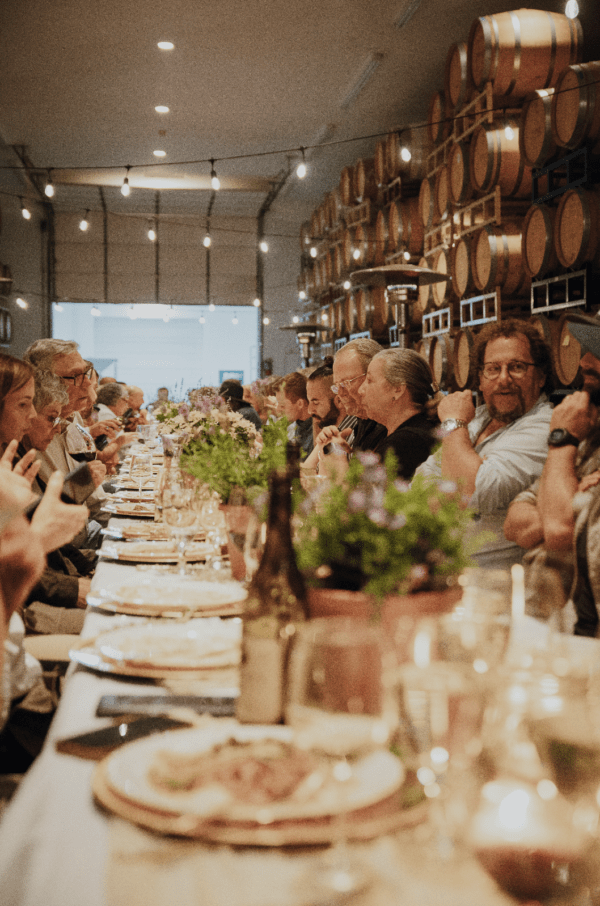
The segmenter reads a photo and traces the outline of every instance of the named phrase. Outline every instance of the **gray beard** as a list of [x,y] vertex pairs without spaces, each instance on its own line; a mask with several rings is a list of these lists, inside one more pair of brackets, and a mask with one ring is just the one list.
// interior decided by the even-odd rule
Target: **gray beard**
[[505,425],[507,425],[513,422],[525,414],[525,403],[520,388],[515,388],[519,398],[519,403],[510,411],[499,412],[492,401],[487,404],[488,410],[493,420]]

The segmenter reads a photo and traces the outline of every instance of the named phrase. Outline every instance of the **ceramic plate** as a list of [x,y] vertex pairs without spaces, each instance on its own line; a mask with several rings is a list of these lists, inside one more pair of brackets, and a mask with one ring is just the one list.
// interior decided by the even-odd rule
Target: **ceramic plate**
[[214,615],[218,614],[235,615],[240,613],[247,593],[241,584],[232,580],[213,582],[206,580],[194,579],[184,580],[172,575],[147,575],[135,579],[135,584],[92,590],[87,599],[88,605],[113,612],[149,616],[159,616],[178,617],[193,612]]
[[[140,563],[154,563],[177,562],[178,557],[174,541],[150,541],[136,541],[105,543],[99,552],[100,557],[122,561]],[[185,558],[189,562],[195,562],[206,559],[206,555],[211,550],[210,546],[204,542],[192,542],[187,546]]]

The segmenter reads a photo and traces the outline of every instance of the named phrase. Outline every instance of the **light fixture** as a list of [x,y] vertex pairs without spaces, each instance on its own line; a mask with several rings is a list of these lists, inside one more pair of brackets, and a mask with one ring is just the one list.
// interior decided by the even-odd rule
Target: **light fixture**
[[237,325],[239,322],[236,314],[234,314],[234,316],[232,319],[232,323],[233,325]]
[[164,105],[158,105],[154,108],[157,113],[161,114],[165,114],[170,112],[170,108],[168,106]]
[[157,157],[162,158],[166,156],[166,151],[157,149],[153,151],[153,155]]
[[345,290],[349,290],[351,287],[351,282],[348,280],[346,280],[343,285],[343,287]]
[[303,290],[302,289],[299,293],[299,298],[302,302],[303,301],[307,298],[306,296],[306,292]]
[[305,160],[305,150],[303,146],[300,149],[302,157],[301,161],[298,165],[296,169],[296,174],[299,179],[304,179],[307,173],[307,168]]
[[254,307],[258,308],[261,304],[261,300],[257,297],[253,300],[253,303]]
[[31,218],[31,213],[28,209],[24,204],[22,198],[20,198],[21,210],[22,217],[26,220],[30,220]]
[[147,235],[149,240],[151,241],[155,241],[157,237],[156,229],[155,228],[155,223],[151,222],[150,221]]
[[97,305],[94,305],[91,310],[91,315],[95,317],[99,317],[101,314],[101,312]]
[[577,0],[567,0],[565,8],[565,13],[566,17],[570,19],[574,19],[578,16],[579,12],[579,5]]
[[200,324],[204,324],[205,322],[205,318],[204,316],[200,316],[199,318],[199,322]]
[[208,231],[203,240],[203,244],[206,249],[207,247],[207,249],[211,247],[212,241],[210,234],[209,235]]
[[28,302],[24,299],[20,297],[16,297],[16,305],[22,309],[27,309],[28,307]]
[[349,87],[340,105],[342,109],[346,109],[350,107],[364,89],[380,65],[384,57],[383,53],[372,52],[368,56],[360,70]]
[[44,191],[46,196],[50,198],[54,196],[55,192],[51,177],[51,170],[48,170],[48,176],[46,184]]
[[157,44],[158,48],[162,50],[170,50],[174,49],[174,45],[172,42],[168,41],[159,41]]
[[135,320],[137,316],[137,313],[134,305],[131,305],[127,311],[127,315],[131,320]]
[[507,140],[511,141],[515,138],[515,134],[513,128],[509,125],[511,124],[506,124],[504,132],[505,132],[505,136]]
[[541,97],[548,97],[548,91],[545,89],[538,89],[537,92],[538,96]]
[[328,321],[328,317],[327,313],[323,312],[321,318],[322,322],[325,323]]
[[264,240],[262,240],[259,245],[260,249],[263,253],[268,253],[269,249],[268,243]]
[[64,311],[63,307],[60,303],[56,302],[54,304],[54,310],[57,312],[62,312]]
[[87,231],[89,226],[88,218],[89,210],[88,208],[85,213],[82,219],[79,224],[79,229],[83,232]]
[[361,253],[359,248],[353,250],[352,256],[354,260],[356,260],[360,259]]
[[218,191],[221,185],[214,166],[215,161],[212,159],[210,160],[211,166],[211,184],[214,191]]
[[128,174],[131,166],[126,166],[126,173],[123,184],[121,188],[121,194],[125,197],[129,197],[131,190],[129,183]]
[[404,259],[407,261],[409,261],[411,256],[410,257],[410,252],[406,251],[404,253]]
[[264,317],[263,320],[263,324],[266,326],[268,326],[270,322],[270,320],[268,317]]
[[400,153],[401,159],[405,162],[410,162],[412,155],[410,150],[408,147],[404,146],[403,148],[402,146]]
[[310,249],[310,255],[312,258],[316,258],[317,256],[317,248],[314,246],[313,245]]
[[299,323],[299,317],[297,316],[293,316],[292,321],[292,323],[296,324]]
[[208,307],[209,311],[213,312],[215,311],[215,307],[214,303],[210,303]]

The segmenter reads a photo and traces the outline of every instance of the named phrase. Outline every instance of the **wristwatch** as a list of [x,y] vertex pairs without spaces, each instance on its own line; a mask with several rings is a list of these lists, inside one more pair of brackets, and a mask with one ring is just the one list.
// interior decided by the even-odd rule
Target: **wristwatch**
[[569,445],[578,446],[580,442],[580,440],[564,428],[558,428],[551,431],[548,438],[548,445],[551,447],[561,447]]
[[459,428],[466,427],[468,426],[468,422],[461,419],[450,418],[442,421],[440,428],[441,432],[444,437]]

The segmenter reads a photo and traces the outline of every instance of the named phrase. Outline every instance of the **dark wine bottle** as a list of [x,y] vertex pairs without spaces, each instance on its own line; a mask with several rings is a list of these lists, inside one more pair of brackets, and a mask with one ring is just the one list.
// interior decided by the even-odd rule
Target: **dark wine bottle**
[[305,581],[297,566],[291,533],[291,481],[295,465],[290,461],[287,470],[276,471],[271,475],[269,508],[264,552],[259,566],[251,582],[244,610],[241,677],[241,688],[237,706],[237,717],[242,723],[277,723],[282,719],[285,682],[285,671],[289,646],[297,625],[308,618]]

